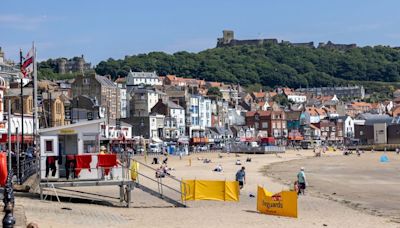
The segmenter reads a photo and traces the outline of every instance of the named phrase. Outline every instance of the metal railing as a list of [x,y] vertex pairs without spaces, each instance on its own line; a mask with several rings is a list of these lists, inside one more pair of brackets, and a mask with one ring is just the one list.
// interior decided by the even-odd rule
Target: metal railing
[[37,158],[25,158],[24,160],[20,161],[20,166],[18,172],[19,177],[17,178],[18,184],[22,184],[31,176],[37,173],[39,169],[39,159]]
[[[157,184],[157,191],[160,196],[160,198],[167,198],[170,200],[177,202],[178,200],[175,200],[170,196],[163,191],[166,189],[171,191],[174,193],[178,194],[180,199],[179,200],[183,206],[186,207],[186,196],[189,190],[189,186],[185,184],[180,180],[170,175],[158,176],[157,175],[158,170],[142,162],[141,162],[134,159],[132,160],[136,162],[141,165],[140,166],[139,171],[137,171],[138,177],[136,180],[136,182],[139,186],[143,186],[149,188],[140,180],[139,176],[140,177],[146,178],[145,179]],[[154,173],[155,177],[154,178],[149,176],[149,175],[144,174],[144,172],[140,172],[140,170],[144,168],[141,167],[144,167],[148,169],[148,172],[150,172]],[[172,184],[179,184],[179,188],[175,188],[170,186],[170,185],[174,185]],[[165,184],[170,181],[170,184]]]

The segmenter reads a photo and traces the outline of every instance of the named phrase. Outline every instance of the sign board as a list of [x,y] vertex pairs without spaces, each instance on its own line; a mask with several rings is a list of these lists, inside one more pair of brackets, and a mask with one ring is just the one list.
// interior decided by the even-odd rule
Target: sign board
[[76,131],[72,129],[63,129],[59,131],[59,134],[76,134]]
[[89,120],[93,120],[93,112],[88,112],[87,115],[87,119]]
[[291,217],[297,218],[297,193],[294,191],[284,191],[274,194],[259,186],[258,185],[257,200],[257,211],[265,214],[282,216]]
[[65,120],[69,121],[70,119],[71,121],[71,109],[66,109],[65,112]]

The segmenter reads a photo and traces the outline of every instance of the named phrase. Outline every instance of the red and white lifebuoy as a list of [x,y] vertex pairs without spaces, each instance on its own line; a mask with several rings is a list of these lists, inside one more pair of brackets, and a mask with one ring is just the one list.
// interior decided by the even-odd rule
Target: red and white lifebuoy
[[8,173],[7,166],[7,158],[6,153],[0,152],[0,186],[5,186],[7,178]]

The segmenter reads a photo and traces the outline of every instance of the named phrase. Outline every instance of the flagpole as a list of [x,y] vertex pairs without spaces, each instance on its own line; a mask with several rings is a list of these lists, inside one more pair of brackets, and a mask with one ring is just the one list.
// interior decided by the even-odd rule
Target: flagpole
[[37,68],[36,53],[36,49],[34,43],[34,41],[32,44],[34,53],[33,56],[33,98],[34,98],[33,105],[34,109],[33,116],[33,129],[34,141],[35,151],[37,148],[38,144],[36,140],[37,140],[37,136],[38,132],[39,124],[37,120],[38,119],[37,108]]
[[[20,83],[21,89],[20,99],[21,111],[21,138],[22,136],[21,143],[21,151],[23,151],[24,147],[24,111],[23,94],[23,75],[21,75]],[[20,66],[22,72],[23,61],[22,50],[23,49],[20,49]],[[17,156],[19,156],[19,151]]]

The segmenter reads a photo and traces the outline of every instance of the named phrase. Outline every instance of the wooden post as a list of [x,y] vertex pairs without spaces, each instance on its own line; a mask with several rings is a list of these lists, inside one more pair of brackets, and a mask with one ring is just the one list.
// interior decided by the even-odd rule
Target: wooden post
[[127,200],[126,198],[127,202],[127,206],[128,208],[130,207],[131,199],[131,192],[133,189],[133,184],[128,184],[127,187]]
[[124,200],[124,186],[122,183],[120,186],[119,184],[120,190],[120,204],[121,202],[121,205]]

